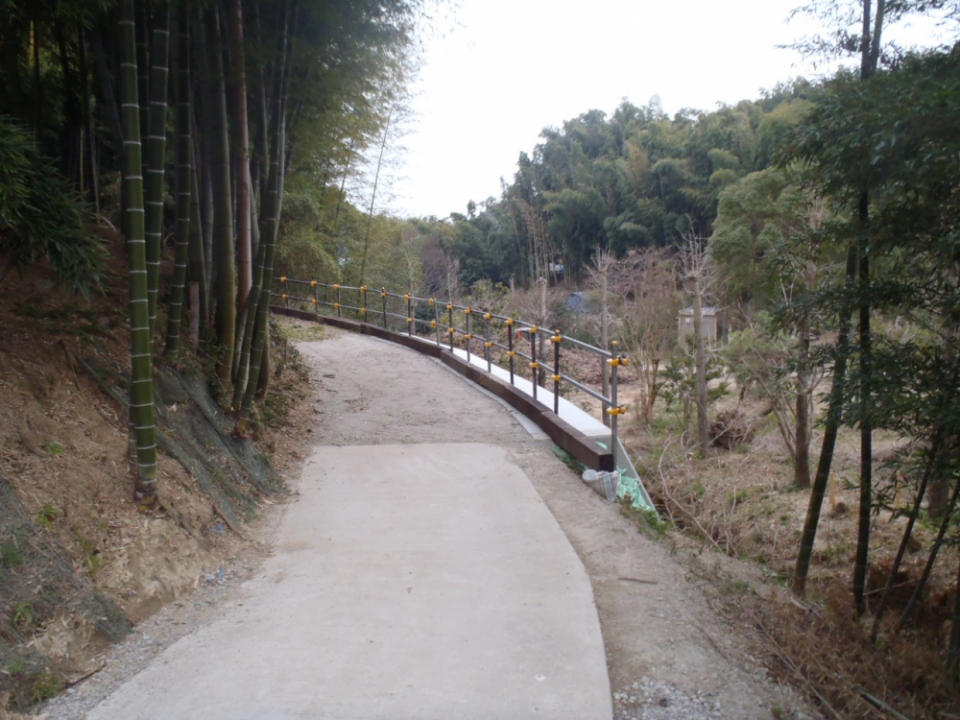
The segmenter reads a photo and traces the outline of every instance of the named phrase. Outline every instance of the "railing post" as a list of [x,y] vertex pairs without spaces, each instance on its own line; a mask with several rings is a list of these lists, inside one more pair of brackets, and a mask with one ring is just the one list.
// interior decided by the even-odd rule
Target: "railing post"
[[283,287],[282,294],[282,298],[286,307],[289,308],[288,289],[287,279],[285,275],[280,278]]
[[412,335],[413,331],[414,321],[414,317],[412,311],[411,297],[408,293],[405,298],[407,305],[407,318],[408,336]]
[[359,292],[361,300],[361,322],[366,322],[367,306],[367,291],[366,286],[362,286],[359,288]]
[[465,310],[465,329],[466,333],[465,337],[466,341],[466,345],[467,361],[470,362],[471,352],[471,344],[472,336],[471,332],[472,320],[472,310],[468,306]]
[[485,357],[488,368],[488,372],[492,372],[491,361],[491,351],[492,347],[491,334],[491,321],[492,315],[488,312],[483,315],[485,325],[484,329],[485,343]]
[[341,293],[339,284],[334,284],[334,288],[336,296],[335,305],[334,307],[337,312],[337,317],[342,317],[341,300]]
[[453,314],[454,306],[452,303],[448,303],[447,307],[448,311],[448,325],[449,347],[451,353],[454,349],[454,335]]
[[514,323],[513,319],[508,318],[505,322],[506,322],[508,333],[508,351],[509,365],[510,381],[511,385],[514,385],[514,357],[515,359],[513,328]]
[[552,340],[554,347],[554,372],[553,376],[554,386],[554,413],[559,415],[559,391],[561,378],[560,367],[560,345],[562,338],[561,332],[558,328],[553,335]]
[[530,366],[532,373],[533,398],[537,401],[538,381],[537,343],[537,326],[532,326],[527,330],[530,336],[531,348],[531,359]]
[[[546,362],[548,363],[547,354],[545,344],[546,340],[545,333],[540,333],[538,337],[539,345],[539,351],[541,359],[541,363]],[[545,388],[546,378],[546,372],[542,366],[538,370],[538,383],[543,382]]]
[[318,285],[317,281],[310,281],[314,291],[313,304],[315,309],[315,313],[319,315],[319,294]]
[[386,331],[387,327],[387,294],[384,286],[381,288],[382,308],[382,313],[383,327]]
[[438,347],[441,346],[441,341],[439,317],[439,307],[434,298],[429,298],[429,305],[434,308],[434,319],[431,323],[436,332],[436,340]]
[[613,459],[613,469],[616,473],[618,469],[617,460],[618,436],[618,420],[620,412],[618,401],[618,368],[620,364],[620,358],[618,356],[608,361],[612,365],[611,380],[611,402],[612,406],[609,411],[611,416],[611,439],[610,448]]

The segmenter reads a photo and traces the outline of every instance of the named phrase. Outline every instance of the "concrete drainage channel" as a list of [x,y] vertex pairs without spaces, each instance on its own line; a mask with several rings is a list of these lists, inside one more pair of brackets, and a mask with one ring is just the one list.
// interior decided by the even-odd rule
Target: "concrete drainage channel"
[[[589,469],[601,473],[594,482],[614,482],[618,499],[628,498],[635,509],[655,512],[654,506],[617,433],[618,418],[627,408],[617,403],[617,370],[628,361],[624,355],[594,347],[556,331],[547,333],[528,323],[447,302],[443,316],[436,300],[380,291],[381,306],[378,310],[367,307],[367,289],[280,278],[283,292],[273,294],[285,304],[269,308],[274,314],[325,324],[389,341],[434,358],[488,391],[533,422],[561,449]],[[560,348],[565,343],[592,353],[610,366],[610,396],[606,397],[563,373],[560,367]],[[600,400],[610,417],[608,427],[559,395],[563,381]],[[495,347],[505,351],[510,366],[504,369],[491,361],[491,350]],[[492,329],[495,322],[507,328],[507,345],[494,340]],[[380,325],[342,317],[345,310],[367,319],[379,316]],[[290,292],[292,284],[311,288],[313,297],[297,296]],[[531,368],[531,379],[521,377],[516,366],[517,357]],[[346,305],[341,302],[345,292],[357,292],[357,305]],[[435,336],[435,341],[416,334],[418,326]],[[456,327],[454,312],[462,313],[464,328]],[[391,330],[390,323],[402,322],[407,332]],[[417,307],[429,309],[431,320],[418,315]],[[391,298],[406,313],[390,312]],[[457,348],[453,339],[459,335],[464,341],[465,348]],[[481,354],[472,352],[472,343],[482,342]],[[539,385],[545,380],[553,380],[553,391]],[[549,342],[554,356],[550,357],[545,342]],[[529,343],[529,354],[522,351],[521,346]],[[334,315],[319,312],[323,306]],[[314,308],[310,310],[298,309],[297,305]],[[321,301],[320,288],[325,291]],[[534,381],[539,373],[541,382]]]

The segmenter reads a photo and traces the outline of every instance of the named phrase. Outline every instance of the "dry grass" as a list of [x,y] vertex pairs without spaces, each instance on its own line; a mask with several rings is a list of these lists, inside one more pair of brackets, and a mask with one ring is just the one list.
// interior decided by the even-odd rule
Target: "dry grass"
[[860,621],[851,609],[850,590],[837,582],[821,585],[821,601],[804,605],[794,600],[783,590],[767,598],[751,597],[738,602],[739,616],[749,618],[758,650],[763,649],[770,672],[778,679],[796,684],[816,701],[826,717],[853,718],[896,717],[891,711],[880,712],[870,697],[909,718],[940,718],[957,717],[960,698],[948,685],[944,674],[942,653],[931,643],[929,633],[921,631],[882,635],[876,646],[869,641],[869,616]]
[[[852,579],[858,520],[859,435],[850,429],[842,430],[835,453],[830,485],[821,515],[805,602],[798,601],[788,590],[810,493],[795,487],[792,461],[772,414],[763,414],[769,403],[747,396],[740,405],[735,389],[711,408],[711,415],[738,407],[752,419],[756,432],[750,444],[732,450],[712,449],[705,459],[693,454],[691,433],[684,428],[682,410],[657,402],[652,425],[621,421],[619,432],[656,504],[675,531],[699,543],[692,565],[714,585],[716,605],[753,642],[755,655],[764,658],[771,676],[794,685],[820,707],[825,717],[864,718],[960,719],[960,694],[947,683],[944,667],[950,621],[956,590],[957,546],[942,549],[912,627],[898,634],[893,628],[921,571],[937,529],[921,520],[913,531],[917,542],[904,559],[905,587],[893,597],[876,645],[868,639],[874,616],[869,611],[860,619],[853,610]],[[883,510],[874,517],[871,538],[868,607],[879,596],[906,522]],[[600,366],[593,357],[563,349],[563,372],[599,389]],[[874,433],[874,486],[889,491],[892,480],[881,460],[905,441],[888,433]],[[620,401],[635,407],[641,394],[636,368],[628,366],[620,376]],[[600,403],[583,392],[569,391],[565,397],[600,419]],[[567,317],[565,331],[595,333],[591,317]],[[815,468],[822,436],[815,431],[811,444],[811,466]],[[534,311],[537,297],[527,294],[518,309]]]
[[[113,254],[115,266],[104,292],[88,299],[71,297],[55,287],[47,270],[35,267],[22,277],[10,275],[0,287],[0,421],[0,475],[7,480],[43,539],[60,550],[66,567],[97,591],[111,598],[134,623],[158,610],[163,603],[193,591],[201,572],[244,550],[244,540],[223,528],[221,516],[182,465],[161,452],[159,463],[161,511],[144,515],[132,504],[131,471],[127,461],[126,413],[100,389],[76,358],[127,366],[129,353],[122,245],[118,243]],[[22,674],[15,656],[20,646],[48,660],[53,673],[66,679],[88,671],[90,660],[108,640],[77,613],[37,600],[19,608],[0,602],[0,614],[16,623],[16,637],[0,637],[0,650],[11,650],[13,660],[0,651],[0,680]],[[260,433],[261,447],[271,447],[274,467],[282,473],[300,462],[294,448],[302,443],[301,432],[278,426],[304,412],[306,376],[292,356],[273,385],[270,400],[273,421]],[[0,718],[10,698],[0,682]],[[15,562],[0,558],[0,574]],[[282,353],[275,355],[274,368],[283,369]]]
[[[852,575],[856,540],[859,454],[858,435],[851,431],[842,432],[834,463],[833,485],[824,504],[805,603],[797,600],[785,589],[791,578],[809,494],[794,487],[792,463],[772,417],[759,418],[763,405],[748,398],[743,409],[757,419],[757,434],[750,446],[731,451],[714,449],[703,459],[685,448],[681,414],[658,405],[655,425],[624,424],[624,437],[654,501],[676,531],[696,539],[719,560],[714,566],[700,560],[717,589],[717,607],[741,625],[774,677],[793,684],[819,706],[826,717],[853,718],[897,717],[896,711],[909,718],[960,718],[960,694],[948,686],[944,668],[958,557],[956,547],[942,550],[913,627],[899,634],[892,630],[907,597],[895,597],[876,645],[869,641],[872,613],[858,618],[853,610]],[[873,521],[868,589],[875,599],[887,579],[882,570],[895,553],[905,522],[882,511]],[[904,560],[908,589],[919,576],[936,529],[920,523],[913,534],[920,542]],[[903,441],[878,431],[875,438],[875,459]],[[877,459],[874,475],[881,484],[889,473]],[[710,414],[737,404],[737,397],[726,397]],[[816,433],[811,449],[815,464],[820,436]]]

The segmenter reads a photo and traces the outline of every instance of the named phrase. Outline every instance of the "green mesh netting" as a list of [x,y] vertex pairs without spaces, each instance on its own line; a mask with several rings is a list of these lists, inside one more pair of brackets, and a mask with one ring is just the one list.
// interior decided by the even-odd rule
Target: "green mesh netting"
[[[203,377],[181,373],[167,367],[159,367],[155,376],[155,409],[158,448],[180,462],[229,519],[235,523],[242,519],[250,519],[255,513],[258,497],[274,495],[283,491],[283,482],[272,469],[266,459],[249,440],[235,435],[233,423],[226,417],[212,398]],[[125,406],[128,400],[127,377],[116,368],[94,366],[86,361],[82,361],[106,392]]]

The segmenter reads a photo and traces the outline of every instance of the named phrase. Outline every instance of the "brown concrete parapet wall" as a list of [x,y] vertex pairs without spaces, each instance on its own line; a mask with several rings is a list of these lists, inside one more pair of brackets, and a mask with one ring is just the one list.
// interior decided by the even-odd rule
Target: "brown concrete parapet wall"
[[449,367],[492,393],[533,421],[562,449],[592,470],[614,471],[613,456],[588,437],[553,413],[550,408],[518,389],[433,342],[414,336],[394,332],[366,323],[278,306],[271,306],[270,311],[276,314],[328,325],[368,335],[403,345],[418,352],[440,360]]

